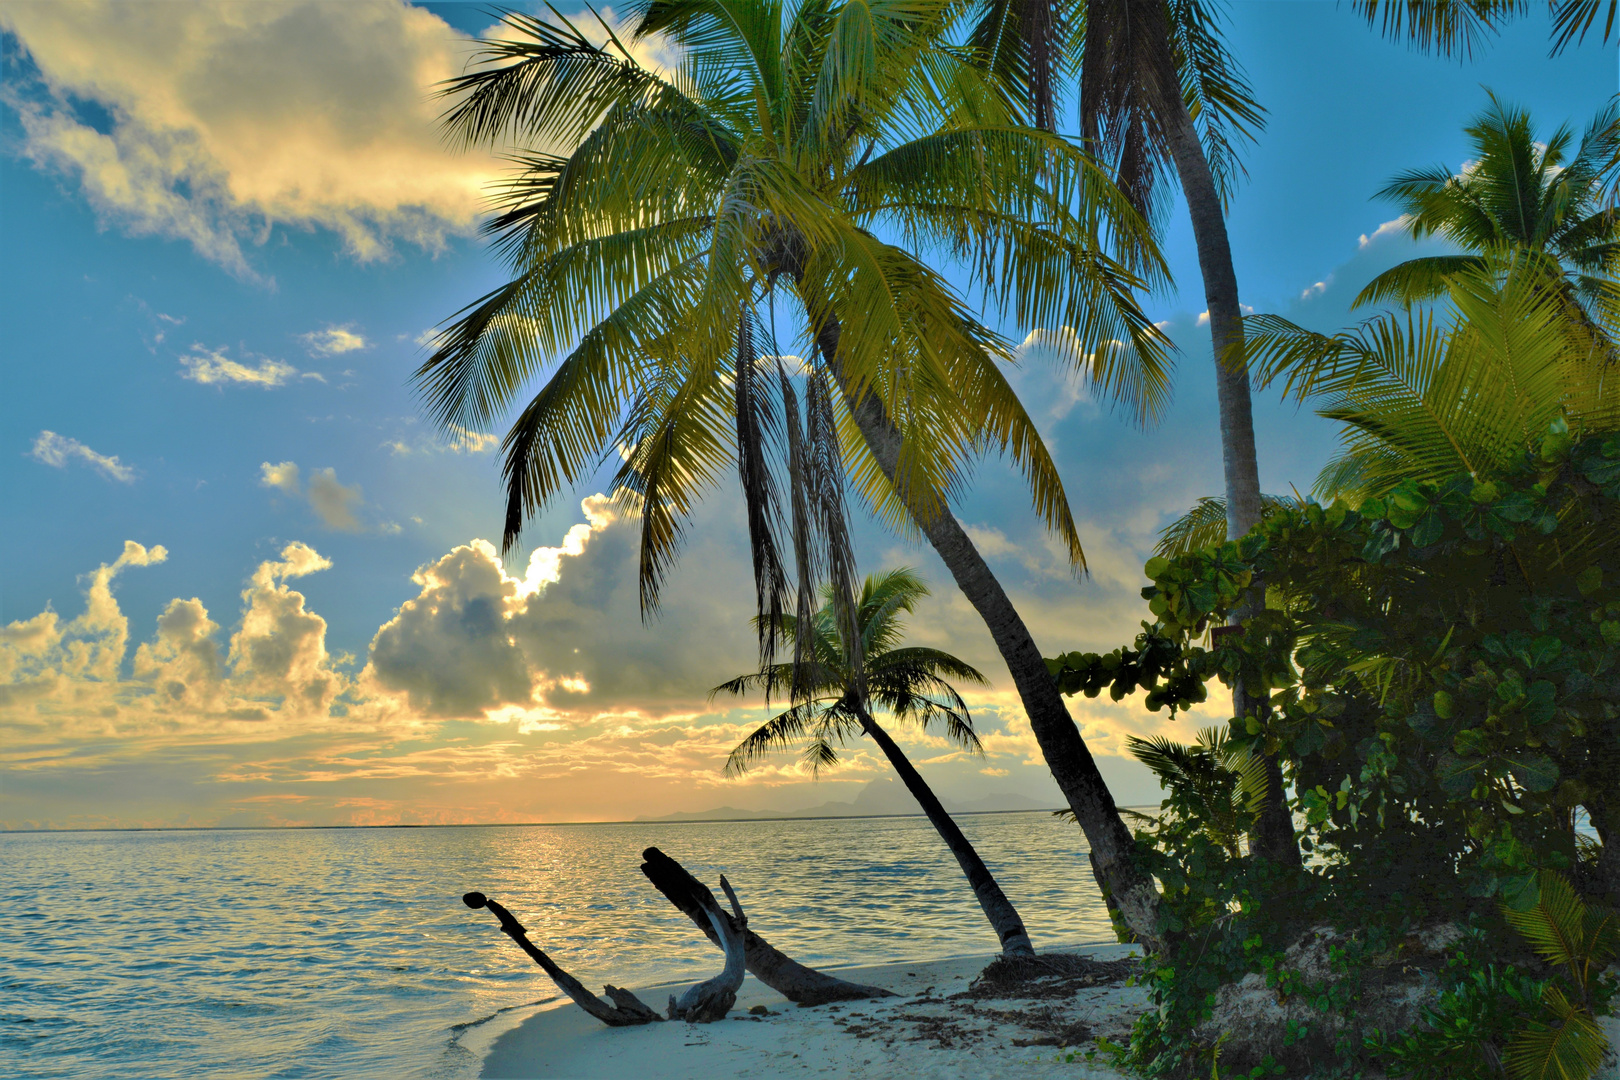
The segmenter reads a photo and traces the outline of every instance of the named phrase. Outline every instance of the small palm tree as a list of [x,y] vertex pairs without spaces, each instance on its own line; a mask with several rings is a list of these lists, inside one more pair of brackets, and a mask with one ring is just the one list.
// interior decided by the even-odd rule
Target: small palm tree
[[1473,151],[1471,163],[1460,173],[1444,165],[1401,173],[1377,194],[1402,209],[1405,231],[1415,239],[1431,235],[1456,243],[1463,253],[1409,259],[1375,277],[1356,298],[1355,306],[1392,300],[1405,307],[1446,296],[1448,278],[1462,269],[1486,267],[1495,251],[1520,254],[1520,269],[1542,273],[1555,288],[1568,317],[1588,335],[1593,349],[1615,358],[1614,330],[1620,317],[1620,212],[1604,205],[1604,173],[1618,146],[1620,110],[1611,104],[1592,121],[1578,147],[1567,125],[1538,141],[1528,112],[1505,105],[1492,94],[1489,107],[1466,127]]
[[1285,396],[1322,401],[1318,414],[1343,423],[1343,450],[1322,470],[1314,490],[1319,499],[1343,497],[1352,503],[1384,494],[1406,479],[1440,480],[1463,472],[1486,481],[1515,467],[1557,425],[1586,434],[1620,429],[1620,382],[1607,358],[1593,356],[1583,336],[1565,320],[1561,295],[1536,266],[1493,256],[1485,265],[1468,267],[1446,277],[1445,288],[1452,312],[1444,319],[1434,313],[1389,313],[1333,336],[1311,332],[1273,315],[1253,320],[1252,351],[1262,384],[1283,379]]
[[839,763],[838,748],[862,734],[873,739],[957,859],[1007,955],[1033,956],[1033,949],[1021,918],[977,853],[901,748],[872,715],[878,709],[925,732],[936,727],[953,743],[974,753],[983,753],[966,704],[947,679],[983,686],[987,681],[981,672],[945,651],[924,647],[903,647],[903,619],[930,590],[914,570],[901,568],[865,578],[856,603],[855,618],[863,669],[851,665],[852,648],[843,631],[850,621],[838,616],[839,598],[831,585],[823,591],[823,603],[806,625],[788,613],[776,616],[778,633],[801,649],[806,658],[797,671],[787,663],[744,675],[717,686],[710,696],[760,691],[769,697],[800,680],[796,703],[755,730],[732,751],[725,766],[727,775],[741,775],[761,756],[802,744],[802,758],[813,774]]
[[1148,767],[1171,793],[1169,813],[1183,818],[1185,823],[1197,822],[1198,830],[1236,859],[1242,855],[1242,842],[1266,798],[1267,776],[1263,758],[1245,745],[1233,744],[1227,733],[1213,727],[1201,730],[1194,744],[1181,744],[1160,736],[1145,740],[1131,735],[1126,741],[1131,754]]

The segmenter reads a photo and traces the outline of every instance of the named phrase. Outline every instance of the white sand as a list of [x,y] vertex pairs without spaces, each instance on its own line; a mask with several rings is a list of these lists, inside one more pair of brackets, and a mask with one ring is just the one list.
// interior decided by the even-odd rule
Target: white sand
[[[835,1077],[1022,1078],[1059,1074],[1071,1080],[1118,1080],[1122,1074],[1099,1063],[1060,1062],[1064,1051],[1055,1045],[1014,1045],[1047,1038],[1076,1021],[1094,1033],[1120,1040],[1147,1003],[1145,991],[1119,985],[1088,988],[1061,999],[1043,1001],[950,999],[965,988],[993,957],[987,955],[939,961],[895,964],[837,970],[839,976],[892,990],[898,997],[800,1009],[748,976],[730,1017],[706,1026],[669,1022],[610,1030],[565,999],[540,1010],[494,1041],[483,1064],[483,1078],[565,1078],[569,1080],[721,1080],[733,1077],[831,1076]],[[1131,946],[1093,945],[1053,950],[1082,953],[1103,961],[1135,954]],[[635,989],[643,1000],[658,1009],[681,985]],[[749,1007],[766,1005],[770,1016],[750,1016]]]

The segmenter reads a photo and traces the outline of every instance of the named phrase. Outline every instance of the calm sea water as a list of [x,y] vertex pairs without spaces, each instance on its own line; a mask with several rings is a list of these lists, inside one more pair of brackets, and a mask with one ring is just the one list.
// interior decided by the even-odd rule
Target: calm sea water
[[[758,931],[798,959],[822,967],[993,952],[997,945],[952,858],[921,817],[774,822],[393,829],[0,834],[0,1076],[12,1078],[474,1077],[489,1039],[557,990],[499,930],[492,916],[463,906],[461,893],[481,889],[510,907],[540,945],[592,988],[709,977],[721,956],[639,873],[639,851],[656,844],[712,886],[726,872]],[[1074,826],[1042,813],[963,816],[961,824],[1024,917],[1037,945],[1107,940],[1110,932]]]

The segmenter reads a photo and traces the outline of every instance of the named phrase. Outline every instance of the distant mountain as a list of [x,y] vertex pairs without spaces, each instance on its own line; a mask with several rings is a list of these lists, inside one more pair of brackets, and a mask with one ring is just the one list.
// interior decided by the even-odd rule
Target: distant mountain
[[[698,812],[679,812],[661,816],[641,816],[635,820],[666,822],[755,820],[921,814],[921,808],[897,778],[885,778],[870,782],[852,802],[832,801],[796,810],[747,810],[726,806]],[[1017,793],[1006,792],[992,794],[964,801],[942,798],[941,802],[950,813],[961,813],[1051,809],[1046,804]]]

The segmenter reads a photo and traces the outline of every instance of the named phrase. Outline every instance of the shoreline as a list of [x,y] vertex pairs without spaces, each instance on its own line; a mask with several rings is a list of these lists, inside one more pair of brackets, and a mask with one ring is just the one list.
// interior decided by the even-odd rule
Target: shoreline
[[[1092,1045],[1099,1035],[1119,1039],[1147,1003],[1146,991],[1117,981],[1022,985],[1015,989],[967,991],[995,954],[981,953],[939,959],[825,968],[843,977],[892,990],[897,997],[802,1008],[747,976],[729,1017],[713,1024],[657,1023],[631,1028],[607,1028],[564,997],[540,1007],[491,1037],[484,1048],[481,1077],[580,1080],[656,1077],[660,1080],[705,1080],[776,1076],[1030,1078],[1061,1074],[1074,1080],[1122,1080],[1124,1075],[1101,1061],[1060,1061],[1068,1050]],[[1040,953],[1079,955],[1104,963],[1141,955],[1135,946],[1091,942],[1055,946]],[[646,1004],[661,1010],[668,995],[691,984],[685,980],[633,988]]]

